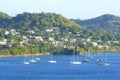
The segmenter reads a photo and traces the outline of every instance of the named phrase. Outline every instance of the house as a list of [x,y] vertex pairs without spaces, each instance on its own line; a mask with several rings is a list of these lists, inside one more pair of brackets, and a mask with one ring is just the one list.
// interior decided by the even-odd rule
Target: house
[[50,41],[54,41],[54,38],[53,37],[49,37],[48,40]]
[[29,30],[25,32],[27,32],[33,34],[36,32],[33,30]]
[[52,32],[54,30],[52,29],[46,29],[45,32]]
[[6,31],[4,32],[6,36],[7,35],[9,34],[9,31]]
[[69,41],[68,38],[61,38],[63,41],[68,42]]
[[114,41],[111,43],[118,44],[119,44],[119,41]]
[[57,27],[52,27],[52,29],[60,30],[59,29],[61,28]]
[[88,38],[87,37],[86,42],[90,42],[91,40],[92,39]]
[[57,41],[52,41],[52,43],[54,46],[58,46],[59,42]]
[[10,47],[12,47],[14,43],[15,42],[9,42],[6,44]]
[[28,44],[28,41],[21,41],[19,42],[22,46],[23,44],[26,45]]
[[59,46],[61,48],[66,48],[68,47],[64,44],[60,43]]
[[98,45],[97,47],[102,49],[103,48],[105,47],[102,45]]
[[72,38],[71,39],[70,37],[69,42],[72,43],[76,42],[76,39]]
[[43,41],[43,38],[40,36],[35,36],[35,38],[34,39],[38,41]]
[[17,33],[15,29],[10,29],[9,32],[10,34],[14,35],[18,34],[18,31]]
[[5,41],[1,41],[0,39],[0,46],[3,46],[7,44],[7,42]]
[[103,46],[107,49],[111,46],[106,45]]
[[94,47],[97,46],[97,42],[92,42],[92,43]]

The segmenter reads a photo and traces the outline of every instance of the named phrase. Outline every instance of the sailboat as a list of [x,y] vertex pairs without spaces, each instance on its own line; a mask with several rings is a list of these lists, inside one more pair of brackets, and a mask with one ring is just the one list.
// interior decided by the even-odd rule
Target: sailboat
[[109,66],[110,64],[111,63],[107,62],[107,54],[106,52],[103,64],[105,66]]
[[31,58],[30,62],[34,63],[38,61],[35,59],[35,54],[32,53],[32,50],[31,52]]
[[30,55],[26,56],[25,55],[23,63],[26,64],[30,64],[29,60],[29,56]]
[[35,53],[35,59],[38,61],[40,61],[40,58],[38,56],[36,52]]
[[50,60],[47,62],[52,63],[57,63],[57,61],[55,60],[53,60],[53,56],[51,52],[50,54]]
[[40,61],[39,60],[41,59],[37,57],[36,56],[36,60]]
[[91,53],[86,53],[85,56],[85,60],[82,62],[90,62],[90,58],[89,60],[90,55],[89,54]]
[[97,55],[95,58],[96,61],[101,61],[103,59],[100,57],[100,53],[96,53]]
[[69,63],[74,64],[81,64],[81,61],[78,60],[78,52],[75,56],[75,50],[73,50],[73,60]]

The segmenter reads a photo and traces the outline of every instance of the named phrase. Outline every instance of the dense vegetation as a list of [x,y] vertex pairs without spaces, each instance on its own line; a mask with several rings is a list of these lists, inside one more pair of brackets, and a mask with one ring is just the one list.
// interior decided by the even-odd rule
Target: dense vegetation
[[[35,54],[35,53],[40,54],[49,54],[47,53],[52,52],[55,54],[68,54],[66,55],[72,54],[72,50],[75,49],[75,51],[80,53],[81,54],[85,52],[86,51],[95,51],[93,52],[102,51],[119,51],[120,49],[119,45],[120,45],[119,41],[120,39],[114,35],[112,34],[106,33],[102,30],[99,30],[99,28],[94,31],[91,30],[86,28],[85,26],[81,26],[78,24],[66,18],[59,14],[51,13],[43,13],[45,12],[39,13],[29,13],[25,12],[21,14],[16,15],[15,17],[11,17],[5,13],[1,12],[0,13],[0,55],[29,55],[30,53]],[[97,46],[96,46],[92,42],[97,43]],[[43,39],[35,39],[39,37]],[[102,48],[98,47],[101,46],[102,46]]]
[[97,29],[102,30],[106,32],[111,33],[118,36],[119,38],[120,34],[119,31],[120,33],[120,17],[119,16],[115,16],[110,14],[106,14],[95,18],[94,18],[86,20],[82,20],[78,19],[75,20],[75,18],[73,21],[83,26],[85,26],[89,29],[94,30],[99,30]]

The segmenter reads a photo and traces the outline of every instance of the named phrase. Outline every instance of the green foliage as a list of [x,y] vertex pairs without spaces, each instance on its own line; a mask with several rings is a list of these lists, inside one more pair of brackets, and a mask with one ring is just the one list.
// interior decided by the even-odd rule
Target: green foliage
[[[66,18],[59,14],[51,13],[43,13],[45,12],[39,13],[29,13],[25,12],[14,17],[9,17],[7,14],[0,12],[0,40],[2,41],[7,40],[7,44],[5,45],[0,45],[0,55],[27,55],[36,53],[39,54],[45,54],[49,52],[51,52],[55,54],[65,54],[69,55],[72,54],[73,48],[75,48],[75,52],[82,54],[86,51],[91,51],[114,50],[120,50],[119,45],[120,47],[120,44],[113,44],[108,48],[110,49],[104,48],[102,49],[93,45],[91,42],[96,42],[99,40],[98,44],[102,45],[107,44],[107,41],[111,42],[116,40],[120,41],[120,37],[117,37],[112,34],[108,33],[107,33],[104,31],[100,28],[98,22],[102,23],[104,24],[100,24],[101,26],[106,25],[107,25],[108,22],[106,21],[111,20],[116,19],[116,18],[108,16],[106,17],[105,16],[102,18],[98,17],[99,19],[92,20],[91,22],[96,24],[92,24],[89,22],[86,23],[89,24],[90,24],[91,28],[87,28],[83,26],[81,26]],[[14,30],[18,32],[17,34],[11,34],[13,33],[7,34],[5,34],[5,31],[9,31],[12,29],[16,29]],[[52,39],[53,37],[55,42],[59,41],[60,43],[56,45],[52,44],[52,41],[47,40],[51,37]],[[33,38],[36,36],[40,36],[42,37],[44,41],[38,41]],[[58,45],[61,43],[63,44],[67,47],[66,48],[62,48]],[[69,42],[73,39],[76,39],[77,41],[75,43]],[[52,31],[51,32],[47,32],[48,29],[52,29]],[[64,41],[65,38],[68,38],[69,41]],[[110,22],[109,21],[109,26],[112,25],[114,25]],[[28,32],[30,31],[34,31],[36,33]],[[87,39],[91,39],[91,41],[86,41]],[[25,36],[27,39],[22,38]],[[104,17],[107,18],[104,21]],[[102,20],[105,22],[105,23],[102,22]],[[27,44],[25,41],[28,41]],[[25,42],[25,43],[22,44],[22,42]],[[116,25],[120,25],[118,24],[116,23]],[[104,30],[106,29],[104,26]],[[83,21],[82,25],[84,23]],[[94,30],[89,30],[92,29]]]
[[23,14],[19,14],[15,17],[12,18],[13,24],[16,24],[12,27],[18,29],[22,29],[19,31],[30,29],[28,28],[32,29],[36,31],[37,29],[38,31],[45,30],[46,28],[57,27],[62,27],[60,28],[71,27],[82,28],[82,27],[70,20],[69,20],[61,15],[60,14],[50,13],[43,13],[45,12],[38,14],[40,13],[30,13],[24,12]]
[[96,31],[97,30],[103,30],[105,32],[113,34],[117,36],[120,36],[120,32],[119,34],[120,30],[120,17],[108,14],[106,14],[92,19],[85,20],[81,20],[77,19],[78,20],[72,20],[75,22],[83,26],[85,26],[89,29]]
[[8,14],[1,12],[0,13],[0,20],[3,19],[10,19],[11,18]]

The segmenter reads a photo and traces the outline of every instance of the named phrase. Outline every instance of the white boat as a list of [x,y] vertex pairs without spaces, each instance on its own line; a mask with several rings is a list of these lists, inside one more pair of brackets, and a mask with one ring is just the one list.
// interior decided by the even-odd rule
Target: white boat
[[50,60],[47,62],[52,63],[56,63],[58,62],[54,60]]
[[38,58],[34,58],[39,61],[41,59],[37,57]]
[[40,59],[37,54],[37,52],[35,52],[35,60],[40,61]]
[[26,64],[30,64],[29,59],[29,54],[28,56],[24,56],[24,61],[22,63]]
[[35,51],[33,54],[31,50],[31,57],[30,62],[35,63],[37,62],[36,55]]
[[75,50],[73,50],[73,60],[69,63],[74,64],[81,64],[81,61],[78,60],[78,52],[75,56]]
[[69,62],[72,64],[81,64],[81,61],[71,61],[73,62]]
[[111,64],[107,63],[103,63],[104,66],[109,66]]
[[108,58],[107,54],[106,52],[103,64],[105,66],[110,66],[110,64],[107,60],[107,56]]
[[82,62],[90,62],[90,59],[86,59]]
[[34,63],[38,61],[34,59],[32,59],[31,58],[30,62]]
[[82,62],[90,62],[89,56],[91,56],[89,54],[91,53],[86,53],[85,56],[85,60]]
[[30,64],[30,62],[29,61],[25,61],[22,63],[26,64]]
[[50,60],[47,62],[52,63],[57,63],[57,61],[55,60],[53,60],[53,56],[51,52],[50,54]]
[[97,56],[96,61],[99,61],[103,59],[99,57],[98,57]]

